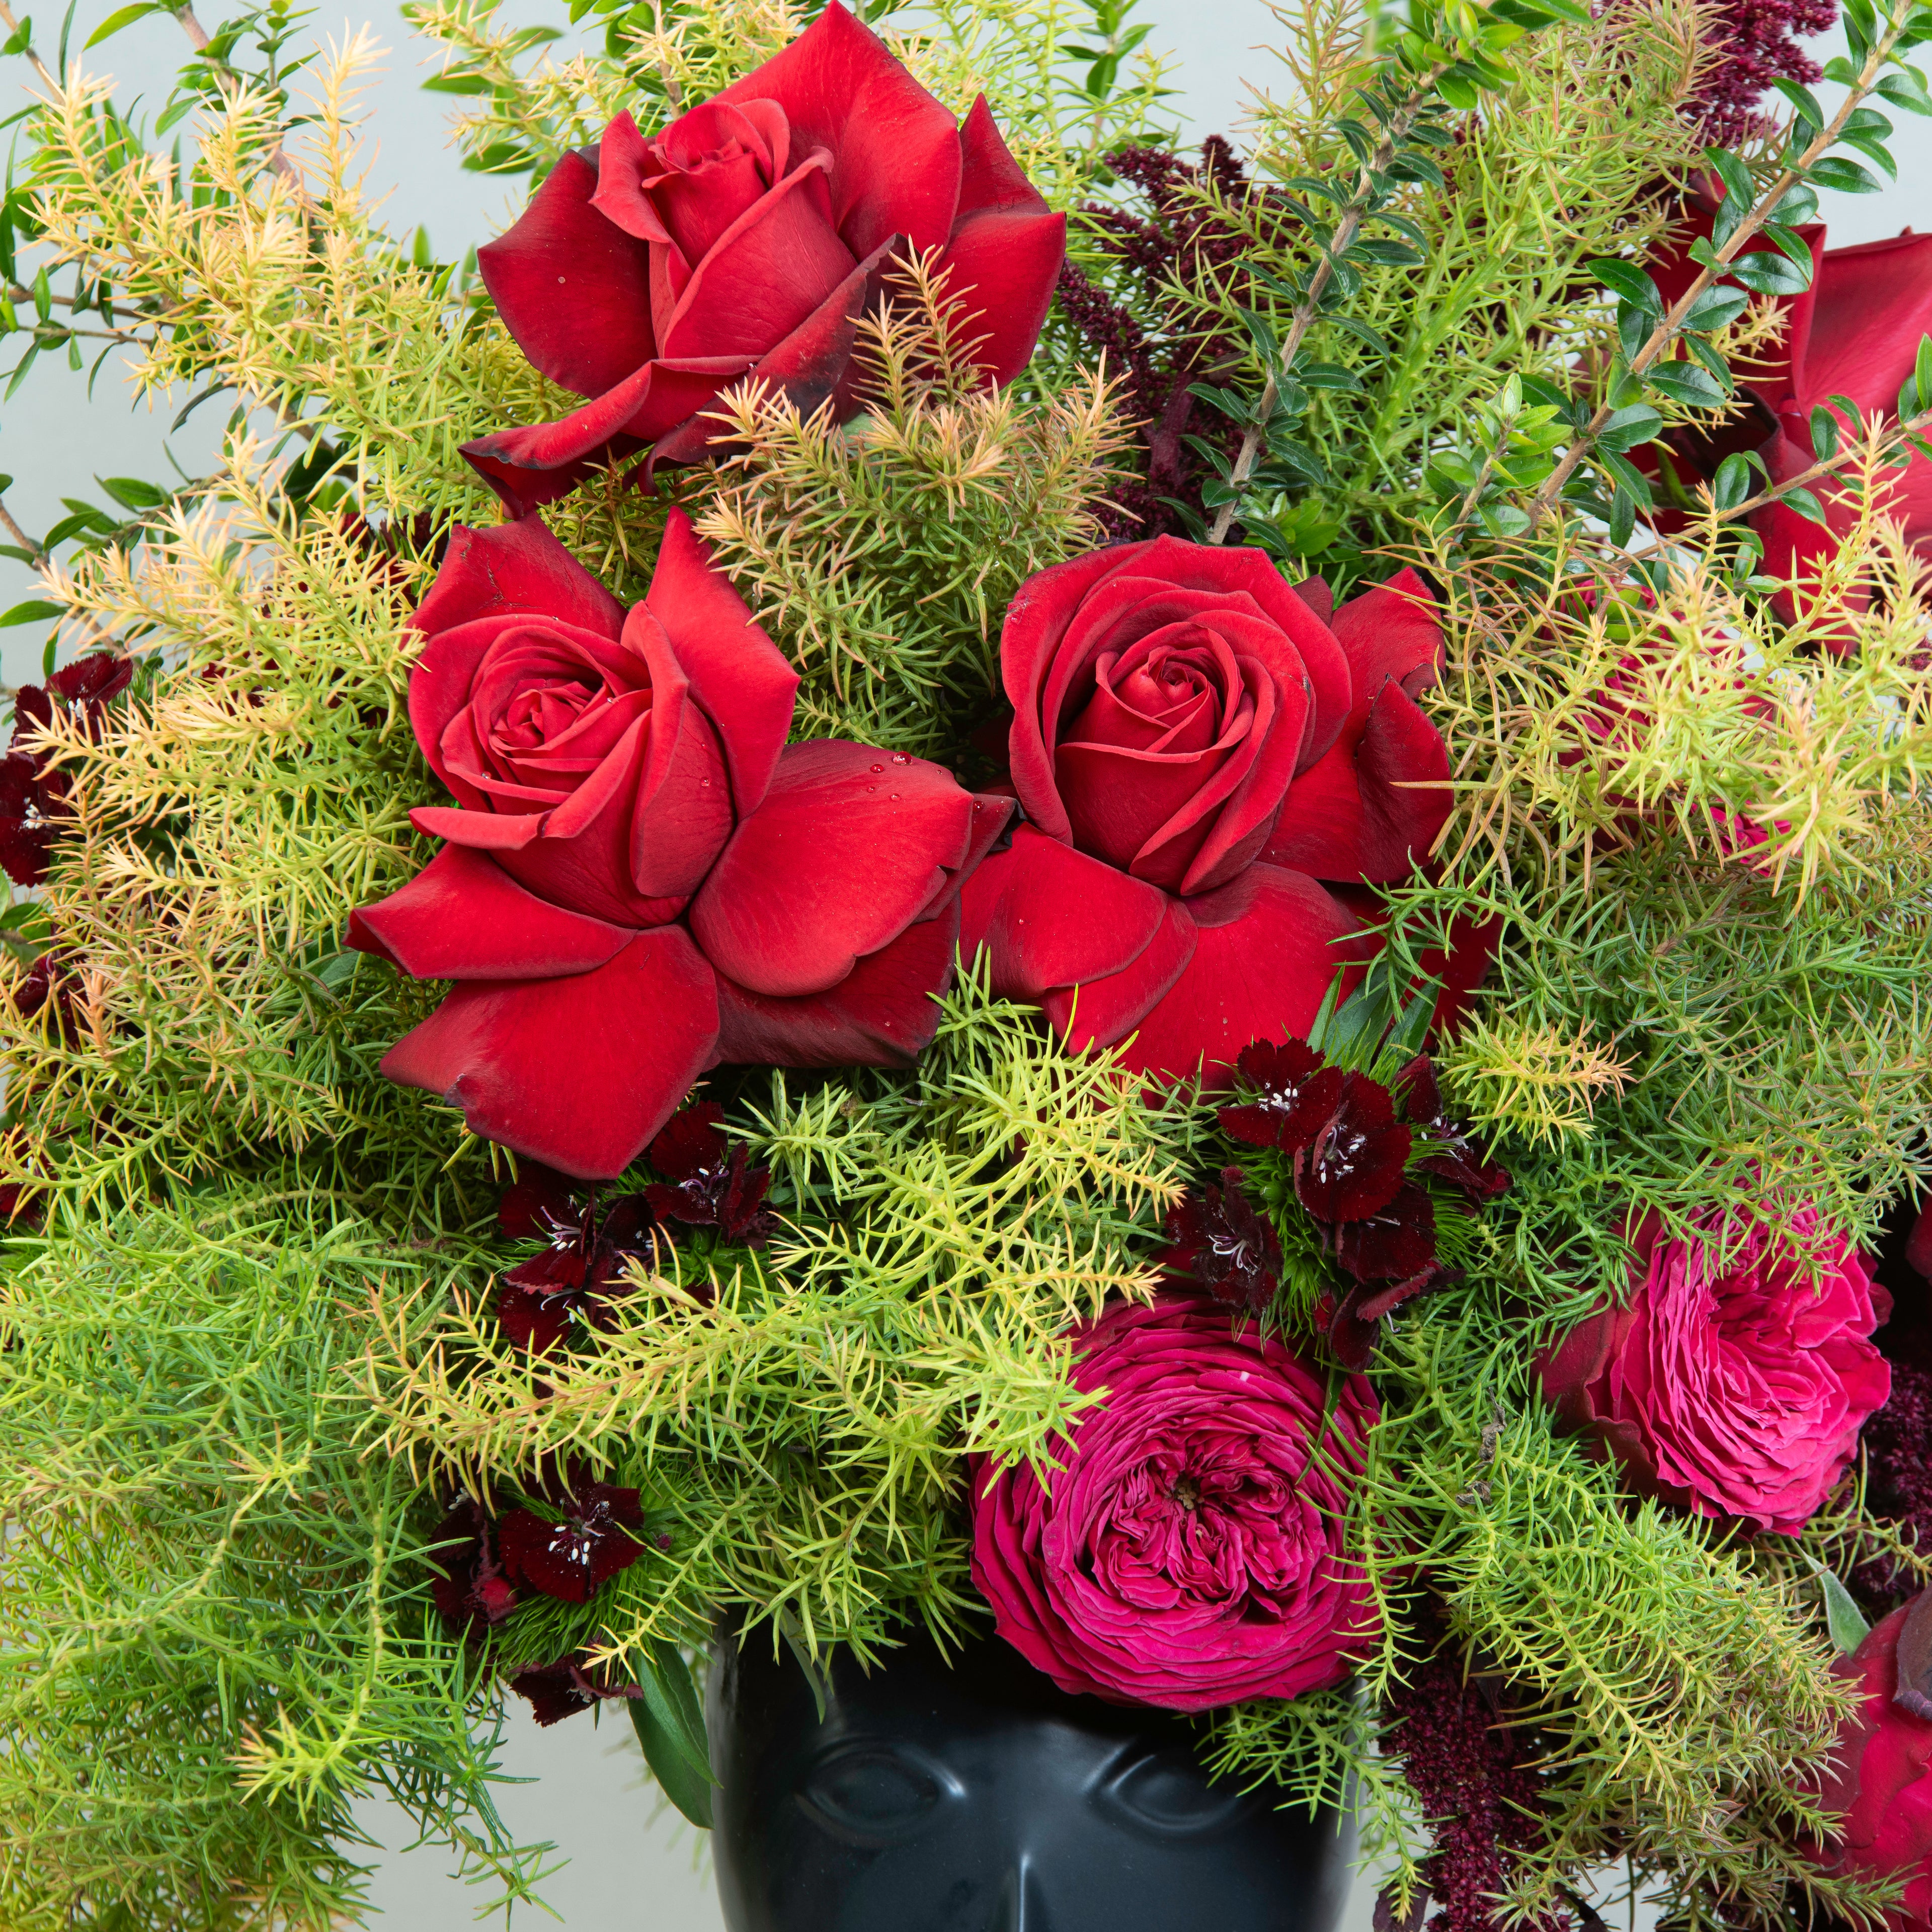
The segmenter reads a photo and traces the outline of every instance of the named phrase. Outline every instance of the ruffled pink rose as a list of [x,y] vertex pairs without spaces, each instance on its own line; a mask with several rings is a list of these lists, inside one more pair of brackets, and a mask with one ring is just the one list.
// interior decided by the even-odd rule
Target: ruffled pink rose
[[832,0],[812,26],[773,58],[648,137],[626,112],[609,124],[597,148],[564,153],[513,229],[478,251],[480,272],[506,327],[536,369],[586,400],[557,421],[504,429],[464,446],[471,463],[518,514],[565,494],[598,464],[649,446],[656,461],[689,462],[705,453],[718,429],[706,416],[722,390],[751,378],[785,394],[806,414],[826,402],[842,421],[862,406],[852,364],[860,316],[878,305],[891,262],[915,251],[932,255],[973,359],[991,382],[1009,382],[1030,358],[1064,255],[1065,220],[1031,187],[1004,144],[982,95],[958,123],[866,26]]
[[1290,1697],[1339,1682],[1378,1624],[1362,1571],[1342,1554],[1341,1523],[1366,1433],[1379,1414],[1371,1386],[1359,1376],[1343,1382],[1324,1430],[1326,1376],[1272,1338],[1232,1332],[1226,1308],[1172,1291],[1148,1306],[1121,1306],[1073,1334],[1076,1386],[1107,1396],[1049,1450],[1059,1467],[1042,1480],[1024,1463],[988,1479],[983,1465],[974,1472],[973,1575],[1004,1636],[1065,1691],[1193,1712],[1252,1696]]
[[656,1136],[699,1074],[718,1064],[908,1065],[932,1037],[956,950],[958,882],[1005,824],[1010,801],[973,797],[937,764],[838,740],[787,744],[797,676],[710,558],[682,511],[673,511],[648,593],[628,612],[535,520],[454,535],[448,559],[412,623],[428,640],[410,680],[410,722],[426,760],[455,801],[412,811],[412,824],[446,844],[407,886],[352,916],[346,940],[419,978],[456,982],[439,1010],[390,1049],[382,1072],[462,1107],[472,1131],[580,1179],[614,1178]]
[[[1788,1217],[1788,1233],[1756,1220],[1742,1231],[1714,1212],[1699,1223],[1700,1240],[1668,1240],[1654,1218],[1645,1222],[1635,1240],[1630,1294],[1621,1308],[1607,1302],[1568,1334],[1539,1365],[1546,1396],[1569,1424],[1622,1463],[1634,1487],[1706,1516],[1736,1519],[1753,1527],[1795,1534],[1823,1502],[1854,1454],[1860,1428],[1890,1394],[1890,1367],[1869,1338],[1890,1314],[1891,1299],[1850,1240],[1830,1238],[1822,1244],[1816,1279],[1806,1259],[1820,1224],[1810,1206]],[[1730,1245],[1729,1258],[1718,1264],[1720,1240]]]

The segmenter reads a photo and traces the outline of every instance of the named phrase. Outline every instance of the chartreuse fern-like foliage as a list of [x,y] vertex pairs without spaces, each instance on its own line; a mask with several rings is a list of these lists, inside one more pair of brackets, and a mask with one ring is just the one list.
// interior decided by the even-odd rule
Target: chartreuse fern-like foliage
[[55,1240],[26,1243],[7,1284],[1,1357],[0,1614],[0,1919],[22,1932],[85,1924],[148,1932],[278,1925],[322,1932],[356,1912],[363,1890],[352,1802],[382,1792],[510,1895],[529,1897],[547,1847],[518,1846],[490,1802],[497,1724],[481,1701],[476,1664],[429,1604],[425,1554],[437,1516],[404,1468],[364,1452],[365,1414],[348,1373],[359,1344],[358,1308],[376,1283],[440,1284],[471,1257],[459,1246],[428,1259],[312,1195],[295,1199],[238,1188],[184,1196],[176,1205],[100,1214]]

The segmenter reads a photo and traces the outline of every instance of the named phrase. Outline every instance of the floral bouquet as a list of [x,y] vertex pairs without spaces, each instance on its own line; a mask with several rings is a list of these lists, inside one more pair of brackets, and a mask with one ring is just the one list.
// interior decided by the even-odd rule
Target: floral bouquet
[[1842,0],[1847,53],[1820,77],[1784,34],[1825,19],[1723,0],[1292,0],[1244,140],[1181,152],[1132,1],[574,0],[575,53],[481,0],[415,0],[472,166],[530,183],[512,226],[461,264],[381,224],[363,194],[353,98],[374,57],[367,35],[316,52],[281,0],[220,22],[140,0],[93,34],[171,14],[194,44],[175,91],[144,106],[0,3],[32,90],[0,212],[0,319],[16,359],[122,352],[143,392],[231,410],[215,468],[169,484],[118,478],[38,538],[5,520],[44,587],[3,621],[51,626],[43,683],[17,688],[1,793],[6,1267],[0,1298],[0,1917],[10,1928],[321,1927],[361,1922],[357,1801],[386,1793],[504,1899],[535,1897],[542,1865],[492,1805],[505,1706],[628,1714],[665,1794],[702,1822],[712,1789],[694,1672],[713,1634],[884,1668],[909,1630],[1005,1643],[1065,1694],[1187,1714],[1202,1766],[1280,1805],[1354,1807],[1389,1928],[1595,1929],[1619,1886],[1682,1928],[1932,1924],[1932,1234],[1915,1220],[1932,1092],[1931,236],[1830,249],[1817,192],[1875,186],[1896,111],[1925,115],[1926,0]]

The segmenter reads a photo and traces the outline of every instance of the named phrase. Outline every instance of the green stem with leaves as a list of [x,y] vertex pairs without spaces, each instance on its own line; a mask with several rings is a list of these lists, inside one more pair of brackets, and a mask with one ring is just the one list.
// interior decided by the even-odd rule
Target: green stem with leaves
[[[1280,377],[1290,368],[1320,310],[1322,298],[1332,279],[1335,262],[1353,244],[1364,217],[1370,212],[1382,190],[1380,183],[1444,69],[1438,64],[1420,76],[1396,115],[1384,126],[1382,140],[1370,158],[1360,164],[1356,192],[1343,208],[1300,302],[1296,306],[1276,363],[1270,368],[1254,416],[1246,430],[1228,479],[1237,493],[1253,471],[1280,396]],[[1209,543],[1224,542],[1238,509],[1238,493],[1222,506],[1208,534]]]
[[[1886,33],[1870,52],[1859,75],[1838,112],[1796,162],[1785,167],[1757,200],[1737,228],[1659,322],[1628,365],[1629,375],[1640,379],[1673,347],[1682,332],[1684,321],[1700,298],[1750,242],[1788,192],[1801,182],[1807,171],[1835,145],[1852,115],[1872,92],[1917,0],[1895,0]],[[1599,406],[1538,492],[1529,508],[1533,526],[1550,514],[1569,479],[1589,453],[1618,405],[1608,398]]]

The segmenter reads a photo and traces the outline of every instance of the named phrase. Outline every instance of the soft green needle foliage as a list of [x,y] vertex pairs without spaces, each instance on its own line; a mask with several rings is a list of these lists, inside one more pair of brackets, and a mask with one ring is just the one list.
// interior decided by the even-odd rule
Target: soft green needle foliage
[[496,1737],[485,1684],[428,1603],[426,1540],[437,1518],[404,1468],[364,1452],[364,1412],[350,1376],[371,1286],[441,1280],[458,1257],[426,1276],[424,1261],[316,1200],[235,1193],[185,1196],[178,1208],[101,1215],[58,1243],[27,1244],[0,1308],[0,1918],[22,1932],[80,1924],[168,1932],[335,1926],[362,1896],[352,1802],[382,1792],[507,1893],[526,1896],[544,1848],[518,1847],[499,1824],[489,1796]]
[[1144,1296],[1157,1280],[1145,1256],[1202,1124],[1190,1106],[1140,1106],[1106,1057],[1070,1057],[1034,1014],[992,1001],[970,982],[949,1004],[939,1039],[912,1076],[796,1086],[782,1075],[745,1106],[754,1157],[772,1166],[784,1228],[764,1255],[671,1252],[568,1358],[544,1359],[539,1399],[531,1365],[466,1299],[439,1316],[406,1294],[386,1307],[367,1373],[386,1451],[478,1492],[517,1488],[547,1456],[582,1459],[608,1479],[640,1486],[670,1534],[670,1550],[626,1571],[584,1610],[512,1618],[502,1640],[518,1661],[547,1661],[574,1642],[615,1658],[652,1637],[704,1638],[712,1613],[776,1622],[810,1649],[844,1640],[871,1654],[908,1613],[952,1634],[970,1606],[958,1510],[970,1456],[1040,1460],[1088,1401],[1070,1386],[1065,1330],[1114,1295]]

